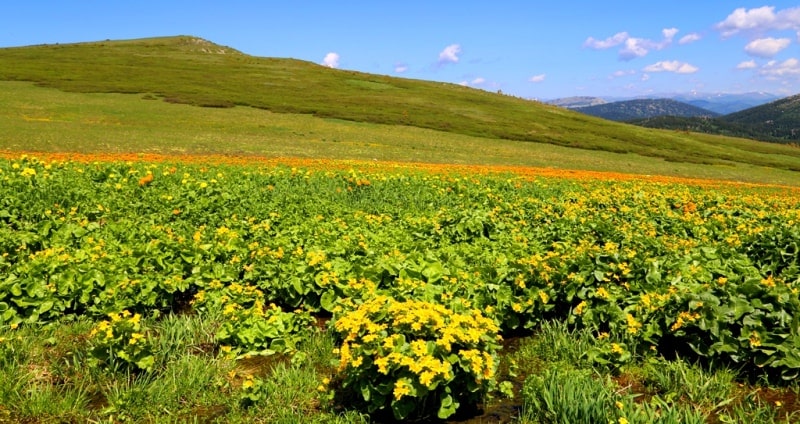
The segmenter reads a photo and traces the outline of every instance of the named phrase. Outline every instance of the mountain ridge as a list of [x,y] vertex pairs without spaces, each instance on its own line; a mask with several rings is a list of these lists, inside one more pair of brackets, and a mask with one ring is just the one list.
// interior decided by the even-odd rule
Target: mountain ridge
[[690,104],[670,99],[637,99],[576,108],[573,109],[576,111],[605,119],[617,121],[627,121],[663,116],[692,117],[713,117],[719,115],[714,112],[694,106]]
[[547,103],[570,108],[583,106],[579,104],[574,107],[568,99],[579,98],[594,99],[595,104],[609,103],[632,100],[649,99],[670,99],[685,103],[723,115],[735,112],[764,104],[780,99],[781,97],[771,93],[761,92],[729,93],[710,93],[692,92],[690,93],[656,93],[645,96],[620,97],[610,96],[595,97],[591,96],[583,96],[559,98],[547,100]]

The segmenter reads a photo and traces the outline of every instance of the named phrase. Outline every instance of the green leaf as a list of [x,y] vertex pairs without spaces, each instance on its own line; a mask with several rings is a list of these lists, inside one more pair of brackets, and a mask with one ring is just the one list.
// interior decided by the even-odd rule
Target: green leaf
[[440,405],[439,409],[437,413],[437,417],[441,419],[445,419],[453,415],[456,411],[459,405],[453,398],[449,393],[443,393],[440,398]]
[[415,401],[411,398],[406,397],[396,401],[393,401],[391,405],[393,414],[396,420],[405,420],[415,408]]
[[320,305],[325,311],[332,312],[338,298],[333,290],[328,290],[324,291],[320,298]]

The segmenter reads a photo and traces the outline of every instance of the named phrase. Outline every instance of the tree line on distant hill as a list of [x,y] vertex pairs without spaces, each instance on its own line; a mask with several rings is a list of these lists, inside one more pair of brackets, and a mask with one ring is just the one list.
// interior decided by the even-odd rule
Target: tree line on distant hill
[[800,94],[765,104],[722,116],[715,116],[714,112],[700,113],[704,110],[687,104],[668,99],[641,100],[618,102],[594,106],[577,108],[575,110],[602,118],[631,123],[643,127],[696,132],[753,139],[763,141],[788,144],[797,144],[800,140]]

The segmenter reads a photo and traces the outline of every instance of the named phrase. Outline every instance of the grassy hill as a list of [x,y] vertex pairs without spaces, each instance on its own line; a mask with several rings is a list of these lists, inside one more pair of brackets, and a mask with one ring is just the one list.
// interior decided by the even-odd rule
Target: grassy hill
[[695,117],[706,117],[717,116],[716,113],[685,103],[670,99],[636,99],[634,100],[622,101],[582,107],[575,109],[576,111],[601,118],[617,121],[626,121],[649,118],[660,116]]
[[[800,171],[800,149],[736,139],[671,131],[657,131],[603,120],[549,105],[450,84],[397,78],[327,68],[300,60],[254,57],[195,37],[183,36],[134,40],[36,46],[0,49],[0,81],[5,81],[2,101],[5,135],[0,136],[0,148],[54,150],[141,151],[145,149],[196,152],[322,155],[377,158],[391,160],[426,160],[456,162],[529,164],[539,162],[562,167],[583,162],[587,168],[607,168],[653,173],[691,173],[692,167],[677,164],[715,164],[729,170],[732,178],[758,167]],[[593,150],[548,150],[551,159],[537,157],[542,144]],[[59,89],[46,91],[19,82],[32,82],[41,87]]]

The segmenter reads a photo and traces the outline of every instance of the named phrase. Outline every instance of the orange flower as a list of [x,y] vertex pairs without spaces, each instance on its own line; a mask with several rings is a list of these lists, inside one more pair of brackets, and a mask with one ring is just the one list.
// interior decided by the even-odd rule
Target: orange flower
[[154,177],[152,173],[148,173],[147,175],[141,178],[140,178],[138,182],[139,186],[144,186],[149,184],[153,181]]

